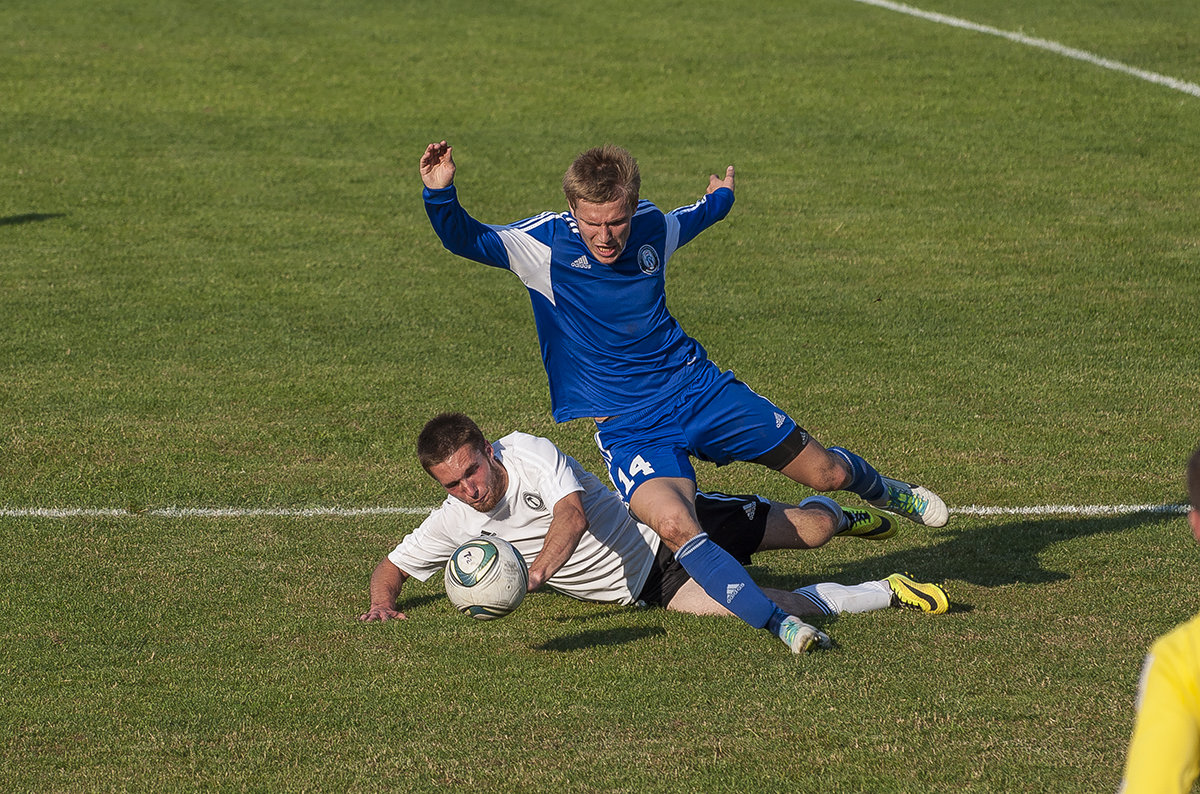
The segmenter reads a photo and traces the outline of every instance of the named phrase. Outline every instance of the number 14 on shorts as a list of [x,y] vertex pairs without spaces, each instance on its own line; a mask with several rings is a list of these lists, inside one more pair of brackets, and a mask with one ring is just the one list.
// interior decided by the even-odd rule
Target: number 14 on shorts
[[640,477],[644,478],[655,473],[652,465],[644,459],[641,455],[637,455],[630,463],[628,473],[619,467],[615,467],[621,490],[627,499],[634,484],[634,478]]

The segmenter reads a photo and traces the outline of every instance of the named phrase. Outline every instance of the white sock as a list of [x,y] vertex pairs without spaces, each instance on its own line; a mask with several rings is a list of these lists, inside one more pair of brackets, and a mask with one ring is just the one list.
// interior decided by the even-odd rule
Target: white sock
[[827,606],[832,615],[842,612],[853,613],[862,613],[884,609],[890,607],[893,593],[889,584],[885,581],[870,581],[855,585],[843,585],[835,583],[820,583],[803,587],[793,591],[798,594],[804,595],[813,600],[818,600]]

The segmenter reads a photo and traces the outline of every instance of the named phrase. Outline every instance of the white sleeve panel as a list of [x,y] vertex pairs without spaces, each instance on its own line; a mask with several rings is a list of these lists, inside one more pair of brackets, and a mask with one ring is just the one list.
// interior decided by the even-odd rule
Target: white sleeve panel
[[680,228],[680,223],[672,214],[668,213],[665,217],[666,224],[665,229],[664,258],[664,267],[678,247]]
[[550,273],[551,247],[526,234],[512,228],[497,228],[497,231],[509,257],[509,267],[529,289],[541,295],[553,305],[554,299]]

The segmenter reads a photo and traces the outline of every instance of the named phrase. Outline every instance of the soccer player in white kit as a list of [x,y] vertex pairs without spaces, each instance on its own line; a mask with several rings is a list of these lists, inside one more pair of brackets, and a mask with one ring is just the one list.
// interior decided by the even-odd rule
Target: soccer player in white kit
[[[635,521],[621,499],[549,440],[518,432],[489,443],[476,423],[461,413],[438,415],[427,424],[417,444],[422,464],[447,492],[446,501],[377,565],[371,581],[371,606],[360,620],[386,620],[406,617],[395,606],[404,581],[412,575],[423,581],[442,569],[460,544],[481,534],[492,534],[514,545],[530,565],[530,591],[544,584],[559,592],[581,600],[629,605],[640,602],[694,614],[729,615],[729,611],[703,593],[650,528]],[[837,534],[883,539],[896,533],[894,518],[866,508],[844,510],[826,496],[813,497],[796,507],[755,497],[700,493],[697,502],[702,524],[744,565],[755,551],[779,548],[817,548]],[[767,590],[773,599],[794,615],[830,615],[842,612],[864,612],[896,605],[937,614],[949,607],[945,593],[938,585],[916,582],[900,573],[884,579],[850,586],[822,582],[793,591]]]

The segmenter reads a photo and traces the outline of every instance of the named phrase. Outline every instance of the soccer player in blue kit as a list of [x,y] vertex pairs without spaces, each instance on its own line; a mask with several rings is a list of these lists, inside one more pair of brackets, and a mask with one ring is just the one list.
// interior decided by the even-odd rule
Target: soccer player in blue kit
[[486,225],[472,218],[458,202],[452,148],[444,141],[429,144],[419,162],[427,215],[444,246],[453,254],[516,273],[529,291],[556,423],[587,417],[596,422],[596,438],[613,482],[635,516],[660,536],[690,576],[713,598],[751,626],[771,631],[797,653],[830,643],[825,634],[775,606],[736,560],[702,532],[695,514],[695,473],[690,456],[722,465],[737,460],[765,465],[816,491],[849,490],[873,505],[929,526],[944,526],[949,516],[944,502],[929,489],[884,477],[859,456],[841,447],[824,448],[778,407],[711,362],[702,346],[686,334],[667,309],[665,297],[665,268],[676,250],[728,214],[734,200],[734,168],[729,165],[723,178],[712,174],[705,195],[696,203],[665,213],[640,197],[640,175],[635,159],[617,146],[600,146],[578,155],[562,179],[569,213],[546,212],[508,225]]

